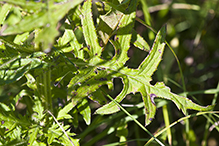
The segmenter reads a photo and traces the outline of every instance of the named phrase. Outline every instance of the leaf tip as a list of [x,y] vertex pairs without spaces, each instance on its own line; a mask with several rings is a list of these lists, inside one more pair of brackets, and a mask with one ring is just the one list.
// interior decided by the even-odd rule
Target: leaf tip
[[145,121],[145,127],[149,125],[153,120],[155,118],[149,118],[149,119]]

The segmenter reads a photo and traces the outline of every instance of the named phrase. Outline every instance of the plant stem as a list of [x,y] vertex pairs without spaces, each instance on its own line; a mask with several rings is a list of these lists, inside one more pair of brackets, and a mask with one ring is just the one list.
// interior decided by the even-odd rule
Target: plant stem
[[185,117],[183,117],[169,125],[169,126],[165,128],[160,131],[146,143],[145,146],[149,145],[151,141],[152,142],[154,139],[154,137],[157,137],[165,131],[178,123],[180,123],[180,122],[195,116],[198,116],[208,114],[214,114],[219,113],[219,111],[210,111],[206,112],[200,112],[190,115],[189,115]]
[[52,99],[51,92],[51,70],[49,67],[48,71],[47,71],[43,74],[44,78],[43,80],[44,82],[44,92],[46,105],[46,109],[53,113]]
[[[168,112],[167,105],[165,105],[162,107],[163,113],[165,124],[165,125],[167,128],[170,124],[169,120],[169,116]],[[172,138],[171,131],[172,130],[168,129],[167,130],[168,141],[169,145],[172,145]]]
[[126,114],[131,118],[132,118],[133,121],[145,131],[152,137],[157,141],[157,143],[161,145],[161,146],[165,146],[163,143],[156,138],[155,139],[154,135],[149,132],[141,123],[137,120],[126,110],[116,101],[108,94],[103,90],[101,91],[111,100]]
[[49,67],[49,69],[41,73],[40,74],[38,78],[37,79],[38,89],[39,95],[41,99],[42,102],[44,102],[44,106],[45,110],[49,110],[49,111],[53,112],[52,100],[51,91],[51,70]]
[[[206,146],[207,145],[207,141],[208,133],[209,135],[208,129],[210,125],[210,118],[208,118],[205,128],[204,137],[202,142],[202,146]],[[212,104],[213,106],[216,102],[218,97],[218,93],[215,93],[214,98],[212,102]],[[218,81],[217,89],[219,89],[219,83]]]

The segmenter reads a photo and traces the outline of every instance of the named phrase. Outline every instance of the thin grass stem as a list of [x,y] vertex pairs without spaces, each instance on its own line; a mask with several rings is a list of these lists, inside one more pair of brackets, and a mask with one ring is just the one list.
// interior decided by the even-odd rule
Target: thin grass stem
[[[205,128],[204,137],[202,142],[202,146],[206,146],[207,144],[207,138],[209,133],[209,129],[208,131],[210,125],[211,119],[209,118],[207,118],[207,122]],[[215,93],[214,98],[212,101],[212,104],[213,106],[216,102],[218,97],[218,93]],[[219,83],[218,81],[217,89],[219,89]]]
[[71,139],[68,135],[64,129],[60,124],[53,114],[48,110],[47,111],[53,118],[58,125],[61,129],[63,132],[67,137],[71,143],[72,146],[74,146],[74,144]]
[[162,146],[166,146],[164,144],[155,137],[154,136],[154,135],[149,132],[141,123],[137,120],[126,110],[116,101],[108,94],[103,90],[101,91],[111,100],[126,114],[131,118],[132,118],[133,121],[146,132],[152,137],[154,138],[156,142]]
[[208,114],[216,114],[217,113],[218,115],[219,111],[208,111],[206,112],[200,112],[190,115],[186,115],[188,116],[183,117],[169,125],[169,126],[160,131],[145,144],[145,146],[149,145],[154,139],[154,137],[158,137],[160,135],[168,129],[177,124],[177,123],[181,123],[180,122],[195,116],[198,116]]

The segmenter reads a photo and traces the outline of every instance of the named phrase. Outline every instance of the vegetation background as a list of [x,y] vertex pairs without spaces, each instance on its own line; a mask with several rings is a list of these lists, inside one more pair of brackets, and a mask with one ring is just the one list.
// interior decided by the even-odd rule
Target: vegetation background
[[[89,53],[89,46],[85,46],[82,30],[78,8],[83,2],[78,0],[68,7],[63,0],[46,1],[0,0],[0,26],[1,71],[0,96],[1,110],[0,145],[79,145],[88,146],[92,145],[101,146],[123,145],[138,146],[144,145],[151,137],[143,128],[136,124],[132,117],[142,123],[146,122],[141,94],[128,94],[121,104],[133,117],[128,116],[122,111],[109,115],[93,114],[100,105],[93,101],[93,97],[85,100],[81,99],[77,108],[70,108],[67,99],[67,86],[73,88],[69,82],[73,77],[72,73],[68,73],[70,64],[73,62],[77,69],[83,73],[86,65],[90,67],[86,61],[93,55]],[[214,112],[205,113],[200,116],[194,115],[187,120],[176,121],[185,116],[174,103],[165,99],[155,98],[155,102],[157,107],[154,119],[146,128],[151,134],[155,135],[164,128],[175,122],[174,126],[161,133],[157,140],[166,145],[189,145],[193,146],[218,145],[219,127],[212,124],[218,123],[218,115],[215,114],[219,107],[217,99],[219,90],[219,48],[218,44],[219,36],[219,0],[139,0],[136,12],[136,20],[134,24],[134,29],[152,47],[156,34],[153,30],[157,32],[166,24],[166,39],[176,54],[176,58],[169,47],[165,47],[162,60],[152,78],[151,84],[153,85],[157,82],[164,82],[166,86],[170,87],[172,92],[184,96],[201,105],[215,105]],[[26,27],[35,26],[31,29],[22,31],[22,35],[18,36],[21,32],[13,32],[16,28],[8,31],[14,33],[3,35],[6,26],[13,26],[27,15],[42,15],[37,10],[46,4],[51,7],[55,3],[61,5],[54,8],[51,26],[51,30],[47,30],[46,24],[47,20],[43,19],[46,23],[41,25],[37,22],[31,22]],[[112,8],[120,10],[129,6],[130,0],[106,0],[92,2],[92,11],[95,29],[98,33],[99,16],[104,15]],[[129,58],[125,66],[136,69],[148,54],[145,50],[141,50],[132,43],[127,53]],[[94,94],[103,94],[104,90],[110,96],[115,97],[120,93],[125,85],[120,78],[114,78],[114,90],[108,90],[110,83],[102,87],[103,91]],[[87,52],[81,59],[79,53],[75,60],[68,48],[75,45],[82,47]],[[79,43],[72,45],[70,39],[64,37],[65,30],[73,27]],[[114,52],[113,47],[108,44],[102,54],[105,60],[110,60]],[[11,62],[20,61],[19,67],[12,68]],[[35,41],[33,36],[33,29],[38,33]],[[162,145],[154,140],[150,145]],[[177,61],[177,57],[181,65],[182,76]],[[188,115],[198,112],[189,110]],[[50,93],[43,91],[45,89],[52,89]],[[98,99],[98,101],[111,101],[107,99]],[[66,23],[66,19],[75,21]],[[36,50],[27,50],[31,46]],[[47,103],[54,103],[53,108]],[[41,66],[40,60],[46,63]],[[96,68],[99,73],[102,68]],[[100,81],[105,81],[105,78],[100,78]],[[45,99],[38,99],[42,95]],[[100,40],[101,35],[97,33]],[[54,38],[55,42],[49,37]],[[81,85],[76,84],[77,88]],[[57,18],[58,14],[62,15]]]
[[[219,79],[218,75],[219,67],[219,60],[218,56],[219,48],[217,47],[218,33],[218,23],[219,19],[218,14],[218,0],[212,1],[207,0],[199,1],[176,0],[168,1],[158,1],[146,1],[151,19],[151,26],[157,30],[165,23],[167,23],[167,40],[174,49],[180,61],[185,79],[185,82],[187,91],[200,91],[200,94],[195,95],[195,98],[189,96],[191,100],[210,104],[215,96],[211,94],[201,94],[208,89],[217,88]],[[161,63],[153,79],[161,80],[160,79],[166,80],[167,85],[170,86],[172,91],[179,93],[183,91],[170,80],[174,80],[181,85],[181,78],[176,61],[169,49],[166,49]],[[190,137],[194,143],[190,145],[203,145],[203,139],[207,139],[209,145],[218,145],[218,131],[214,130],[210,132],[208,136],[205,135],[206,121],[205,117],[195,117],[190,120],[191,133]],[[172,130],[174,138],[173,145],[185,145],[185,139],[184,130],[179,123]],[[178,119],[178,113],[175,113],[174,105],[172,103],[168,105],[169,112],[171,112],[171,121]],[[162,109],[158,109],[155,120],[163,117]],[[152,129],[157,126],[162,124],[161,120],[159,123],[154,122],[150,125]],[[140,31],[145,29],[140,24],[135,27]],[[141,32],[146,37],[148,37],[147,33]],[[215,110],[218,110],[218,105],[216,103]],[[139,14],[142,14],[142,9],[139,9]],[[144,19],[144,16],[140,15],[138,16]]]

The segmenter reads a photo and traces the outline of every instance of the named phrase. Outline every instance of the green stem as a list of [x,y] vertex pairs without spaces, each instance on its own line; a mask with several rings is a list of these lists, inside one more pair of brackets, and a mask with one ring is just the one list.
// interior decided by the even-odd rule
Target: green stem
[[46,109],[50,111],[51,112],[53,112],[52,100],[51,91],[51,70],[49,67],[48,71],[47,71],[43,74],[44,76],[44,90],[46,105]]
[[177,124],[177,123],[181,123],[180,122],[195,116],[198,116],[208,114],[214,114],[219,113],[219,111],[210,111],[206,112],[200,112],[190,115],[189,115],[185,117],[181,118],[168,126],[168,127],[165,128],[160,131],[146,143],[145,146],[149,145],[151,141],[152,142],[154,139],[154,137],[158,137],[160,135],[168,129]]
[[132,118],[133,121],[146,132],[157,141],[157,143],[161,145],[161,146],[165,146],[163,143],[156,138],[155,139],[154,135],[149,132],[141,123],[137,120],[126,110],[116,101],[108,94],[103,90],[101,91],[111,100],[126,114],[131,118]]
[[[169,119],[168,108],[167,110],[167,105],[165,105],[162,107],[164,119],[165,125],[167,128],[170,124]],[[172,130],[168,129],[167,130],[168,141],[169,145],[172,145],[172,136],[171,131]]]
[[37,79],[38,88],[39,96],[41,99],[41,100],[44,104],[43,103],[45,110],[49,110],[49,111],[53,112],[52,100],[51,91],[51,70],[49,67],[49,69],[41,73],[40,74],[38,78]]
[[[202,146],[206,146],[207,144],[207,139],[209,132],[208,133],[209,130],[208,129],[210,125],[210,118],[208,118],[205,128],[204,137],[202,142]],[[213,106],[216,102],[218,97],[218,93],[215,93],[214,98],[212,102],[212,104]],[[217,89],[219,89],[219,83],[218,81]]]

